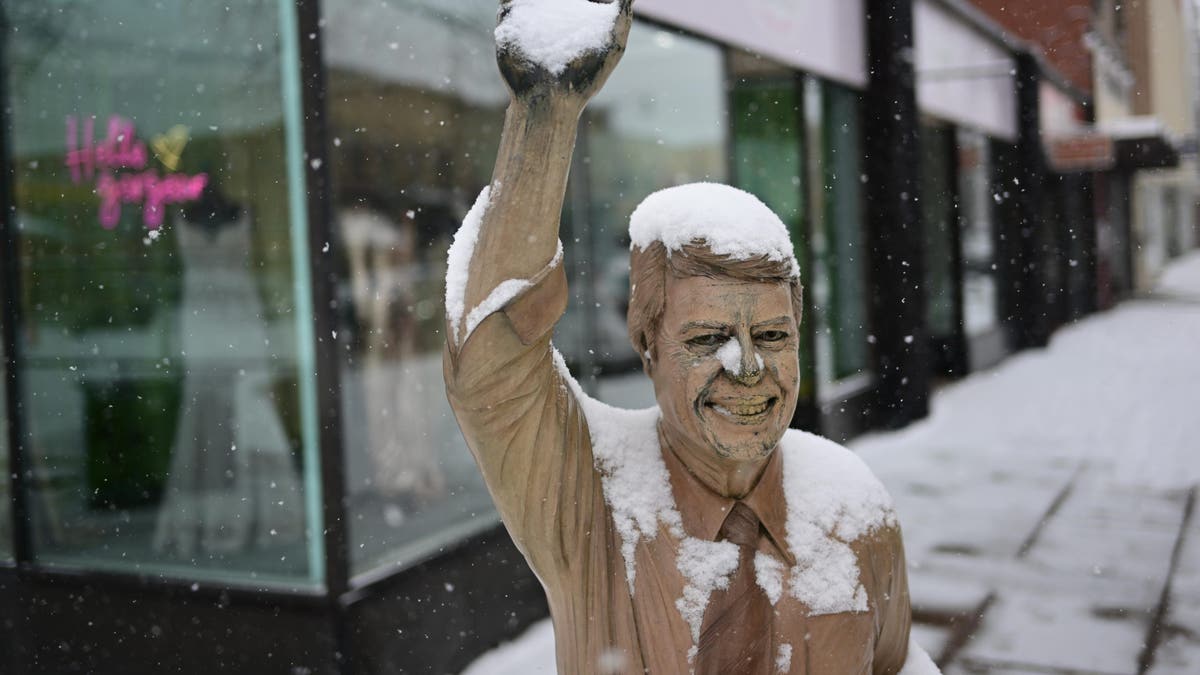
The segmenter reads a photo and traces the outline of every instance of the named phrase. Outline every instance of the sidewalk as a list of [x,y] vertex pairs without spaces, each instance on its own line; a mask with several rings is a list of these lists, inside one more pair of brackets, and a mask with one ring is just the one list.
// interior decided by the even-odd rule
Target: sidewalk
[[[931,417],[898,432],[872,434],[851,443],[890,489],[905,530],[917,638],[950,675],[982,673],[1134,674],[1200,673],[1200,517],[1193,516],[1200,477],[1200,253],[1193,253],[1168,269],[1156,293],[1060,330],[1046,349],[1024,352],[935,393]],[[468,674],[554,673],[552,629],[543,622],[517,642],[486,654]]]
[[1200,473],[1200,254],[1193,254],[1172,266],[1154,296],[1135,300],[1058,332],[1047,349],[1018,354],[996,367],[938,391],[931,418],[899,432],[865,437],[852,444],[892,491],[905,531],[919,640],[954,673],[1200,673],[1200,520],[1192,517]]

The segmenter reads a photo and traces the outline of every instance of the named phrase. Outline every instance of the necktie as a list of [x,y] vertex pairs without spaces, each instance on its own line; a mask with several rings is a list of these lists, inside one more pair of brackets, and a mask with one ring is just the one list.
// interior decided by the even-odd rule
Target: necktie
[[754,558],[761,527],[760,521],[750,508],[740,501],[732,508],[719,533],[719,538],[736,544],[739,548],[739,563],[726,589],[714,591],[705,612],[699,640],[695,675],[756,675],[769,673],[770,661],[769,656],[772,609],[765,594],[755,581]]

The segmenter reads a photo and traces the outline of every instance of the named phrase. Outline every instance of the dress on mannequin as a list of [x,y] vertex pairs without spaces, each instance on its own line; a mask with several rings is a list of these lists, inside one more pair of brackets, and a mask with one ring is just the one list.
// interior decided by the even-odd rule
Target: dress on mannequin
[[251,217],[243,209],[225,205],[223,213],[197,208],[194,221],[181,215],[175,228],[184,274],[180,313],[180,328],[184,377],[182,398],[164,501],[157,523],[154,544],[156,550],[185,557],[198,552],[230,553],[299,541],[303,530],[303,499],[289,444],[272,393],[272,353],[257,285],[251,271]]
[[[367,432],[365,440],[370,491],[383,498],[400,497],[431,498],[441,494],[446,483],[432,447],[431,422],[440,411],[434,392],[422,390],[427,378],[422,375],[428,371],[440,380],[441,351],[429,350],[423,354],[419,344],[418,324],[413,312],[420,275],[416,249],[417,234],[411,219],[395,223],[371,208],[349,208],[340,213],[341,230],[348,257],[356,320],[362,337],[363,352],[361,374]],[[424,367],[433,360],[434,370]]]

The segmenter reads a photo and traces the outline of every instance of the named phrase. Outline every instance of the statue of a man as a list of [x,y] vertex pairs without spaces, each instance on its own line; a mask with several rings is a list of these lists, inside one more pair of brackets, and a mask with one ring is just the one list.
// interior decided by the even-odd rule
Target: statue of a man
[[[755,197],[730,187],[708,184],[681,185],[649,196],[631,217],[631,297],[628,332],[656,391],[658,406],[641,412],[616,409],[590,399],[579,389],[551,344],[551,333],[568,300],[558,227],[579,115],[620,59],[630,27],[632,0],[504,0],[497,31],[499,67],[512,93],[492,182],[477,199],[451,249],[447,279],[447,347],[444,366],[449,400],[508,530],[544,586],[554,620],[559,673],[872,673],[937,672],[910,639],[910,606],[900,531],[886,491],[859,459],[833,442],[788,428],[797,401],[800,298],[799,270],[785,225]],[[570,25],[583,37],[555,42],[548,31]],[[556,22],[552,13],[574,12],[570,22]]]

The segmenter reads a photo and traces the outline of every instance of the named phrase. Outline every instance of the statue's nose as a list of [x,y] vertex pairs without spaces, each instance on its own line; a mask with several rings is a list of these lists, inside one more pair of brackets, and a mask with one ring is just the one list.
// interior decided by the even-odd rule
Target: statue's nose
[[741,357],[738,372],[733,374],[733,378],[736,382],[748,386],[756,384],[762,379],[762,364],[751,340],[741,340]]

